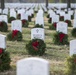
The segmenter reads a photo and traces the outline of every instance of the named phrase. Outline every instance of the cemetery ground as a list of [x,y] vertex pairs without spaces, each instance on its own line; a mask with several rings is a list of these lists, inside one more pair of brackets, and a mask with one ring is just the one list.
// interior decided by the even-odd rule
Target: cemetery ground
[[[10,51],[11,62],[10,66],[11,64],[11,69],[7,71],[1,72],[0,71],[0,75],[16,75],[16,64],[18,60],[30,57],[38,57],[43,58],[49,61],[50,65],[50,75],[65,75],[66,65],[66,60],[69,55],[70,55],[69,52],[69,45],[55,45],[53,42],[53,34],[57,31],[53,30],[50,30],[49,27],[50,23],[48,23],[48,19],[46,17],[47,14],[46,13],[44,17],[45,23],[45,27],[44,25],[45,32],[45,36],[46,50],[45,54],[42,56],[32,56],[27,53],[26,48],[26,43],[28,43],[28,42],[31,38],[31,30],[34,26],[34,19],[33,17],[32,22],[29,22],[29,24],[28,28],[22,28],[22,30],[23,40],[21,42],[13,41],[8,41],[8,40],[6,41],[7,45],[6,51],[7,50],[9,53]],[[72,37],[71,33],[72,27],[68,27],[68,33],[69,41],[73,39],[76,39]],[[11,26],[9,23],[8,25],[9,29],[8,27],[8,32],[0,32],[2,34],[7,35],[11,30]]]

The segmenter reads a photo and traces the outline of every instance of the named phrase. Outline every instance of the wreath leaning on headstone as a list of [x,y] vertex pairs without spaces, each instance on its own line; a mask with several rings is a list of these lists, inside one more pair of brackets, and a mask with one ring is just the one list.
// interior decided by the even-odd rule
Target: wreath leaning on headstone
[[8,52],[1,48],[0,49],[0,72],[5,70],[9,70],[10,68],[10,63],[11,61],[10,56]]
[[37,24],[33,27],[36,28],[43,28],[43,27],[42,23],[41,25]]
[[68,35],[61,32],[56,32],[54,35],[53,40],[54,44],[61,45],[68,44]]
[[9,31],[8,30],[8,27],[6,22],[5,21],[1,21],[0,24],[0,31],[5,32]]
[[29,23],[28,20],[23,19],[22,21],[21,19],[22,23],[22,27],[28,27]]
[[73,28],[71,32],[72,36],[75,37],[76,37],[76,28]]
[[49,27],[49,29],[54,30],[56,30],[57,23],[55,22],[56,23],[52,23]]
[[17,19],[13,17],[9,17],[8,22],[9,23],[10,23],[14,20],[15,20]]
[[46,45],[43,40],[39,39],[32,39],[31,42],[30,40],[28,44],[26,44],[26,48],[29,54],[34,55],[40,55],[40,56],[44,54],[46,50]]
[[22,33],[21,32],[17,30],[14,30],[7,35],[7,39],[11,41],[16,41],[14,40],[18,41],[22,41]]
[[68,58],[67,57],[66,68],[67,66],[66,71],[66,73],[65,71],[66,75],[76,75],[76,54],[74,54]]
[[72,25],[71,21],[69,20],[65,20],[65,21],[70,28]]

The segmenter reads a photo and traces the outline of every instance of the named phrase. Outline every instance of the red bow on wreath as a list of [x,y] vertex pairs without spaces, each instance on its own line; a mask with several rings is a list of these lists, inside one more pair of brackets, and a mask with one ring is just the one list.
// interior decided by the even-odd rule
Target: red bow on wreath
[[3,52],[3,49],[0,48],[0,54],[4,53]]
[[32,43],[33,48],[36,50],[38,50],[38,48],[37,48],[39,44],[39,43],[40,42],[36,41]]
[[59,34],[60,41],[61,43],[63,39],[65,35],[66,34],[61,33],[62,34]]
[[64,22],[68,23],[70,21],[67,20]]
[[26,20],[22,20],[22,24],[25,24]]
[[13,30],[12,35],[13,39],[16,35],[17,37],[18,31],[18,30]]
[[0,24],[1,28],[3,25],[3,23],[1,21]]
[[56,29],[56,23],[53,24]]

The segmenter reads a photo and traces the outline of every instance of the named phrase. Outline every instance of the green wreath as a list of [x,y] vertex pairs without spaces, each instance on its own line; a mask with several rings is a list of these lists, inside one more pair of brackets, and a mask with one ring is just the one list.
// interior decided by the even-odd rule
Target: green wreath
[[68,58],[67,57],[66,68],[67,66],[66,71],[66,75],[76,75],[76,54],[73,54],[73,55]]
[[74,15],[75,14],[71,15],[71,19],[73,20],[74,19]]
[[23,19],[22,22],[22,27],[28,27],[29,23],[27,20]]
[[10,22],[17,19],[13,17],[12,18],[11,16],[8,20],[8,23],[12,23]]
[[21,14],[17,14],[17,19],[21,19]]
[[8,40],[13,41],[17,40],[18,41],[22,41],[22,33],[21,32],[17,30],[14,30],[8,34],[7,37]]
[[69,20],[65,20],[65,21],[70,28],[72,25],[71,21]]
[[36,24],[34,28],[43,28],[43,25]]
[[49,18],[48,21],[48,23],[51,23],[52,22],[52,18]]
[[46,45],[43,40],[39,39],[34,39],[30,41],[29,41],[27,45],[26,43],[26,48],[29,54],[34,55],[40,55],[40,56],[44,54],[46,49]]
[[3,22],[0,22],[0,31],[5,32],[9,31],[8,30],[8,27],[6,22],[5,21],[1,21]]
[[60,16],[59,19],[60,21],[64,21],[64,16]]
[[31,22],[31,18],[33,17],[29,16],[28,17],[28,21]]
[[53,40],[54,44],[61,45],[68,44],[68,35],[61,32],[56,32],[54,35]]
[[0,49],[0,72],[5,70],[9,70],[10,68],[10,63],[11,61],[10,56],[8,52],[1,48]]
[[52,23],[49,27],[49,29],[54,30],[56,30],[57,23]]
[[76,28],[73,28],[71,32],[72,36],[75,37],[76,37]]

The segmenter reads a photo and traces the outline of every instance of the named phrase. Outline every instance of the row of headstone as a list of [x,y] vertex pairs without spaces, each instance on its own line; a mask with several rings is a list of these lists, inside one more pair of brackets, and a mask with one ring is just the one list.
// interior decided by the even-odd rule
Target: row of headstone
[[[71,20],[71,13],[65,14],[64,12],[58,11],[60,13],[57,13],[57,14],[52,10],[49,10],[48,13],[50,18],[52,18],[52,23],[57,22],[59,22],[59,17],[61,16],[65,17],[64,18],[64,20]],[[61,15],[59,16],[60,15],[56,15],[59,14]],[[73,16],[73,13],[72,14]]]

